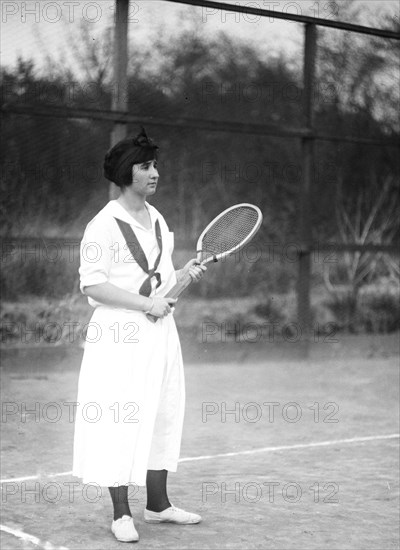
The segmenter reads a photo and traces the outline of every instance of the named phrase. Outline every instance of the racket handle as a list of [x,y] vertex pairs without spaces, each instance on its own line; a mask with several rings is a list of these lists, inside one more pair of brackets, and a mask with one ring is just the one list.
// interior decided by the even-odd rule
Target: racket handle
[[[186,274],[181,281],[180,281],[175,285],[171,289],[166,295],[165,298],[178,298],[185,289],[191,284],[192,280],[191,276],[188,274]],[[154,323],[158,322],[159,317],[157,317],[149,313],[145,314],[149,320]]]
[[156,323],[158,319],[159,318],[149,313],[147,313],[146,316],[151,322]]
[[192,283],[192,279],[190,275],[186,274],[178,283],[174,285],[166,295],[165,297],[168,298],[178,298],[187,287]]

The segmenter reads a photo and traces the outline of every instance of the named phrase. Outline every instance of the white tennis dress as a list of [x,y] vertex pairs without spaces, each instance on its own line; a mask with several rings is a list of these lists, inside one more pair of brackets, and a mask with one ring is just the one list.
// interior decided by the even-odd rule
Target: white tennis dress
[[[181,348],[173,316],[170,314],[153,325],[143,312],[102,305],[88,297],[89,302],[95,309],[88,328],[79,380],[75,425],[73,468],[73,475],[81,477],[84,483],[94,483],[105,487],[132,483],[145,486],[147,469],[176,471],[179,456],[184,413],[185,391]],[[112,200],[93,219],[86,228],[81,245],[80,288],[106,281],[136,294],[147,275],[133,259],[114,217],[130,223],[148,260],[149,268],[153,267],[159,251],[155,233],[155,220],[159,220],[162,235],[163,251],[157,271],[161,274],[161,285],[156,289],[157,278],[152,278],[152,296],[163,296],[177,281],[171,257],[174,245],[173,236],[161,214],[146,202],[153,226],[149,231],[133,218],[117,201]]]

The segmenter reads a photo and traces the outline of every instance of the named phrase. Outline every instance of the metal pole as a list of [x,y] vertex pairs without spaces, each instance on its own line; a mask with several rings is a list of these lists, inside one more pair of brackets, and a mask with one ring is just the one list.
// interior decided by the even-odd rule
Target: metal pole
[[315,139],[313,135],[314,112],[313,105],[317,32],[315,24],[306,23],[305,28],[304,71],[304,99],[303,108],[305,125],[310,132],[309,136],[302,138],[302,186],[300,190],[299,230],[301,249],[299,256],[299,266],[297,296],[297,311],[298,321],[302,334],[302,355],[308,358],[311,333],[311,316],[310,293],[311,265],[311,248],[312,232],[310,212],[311,194],[315,160],[314,155],[314,149]]
[[[114,74],[112,90],[112,111],[121,112],[127,112],[128,102],[128,87],[127,72],[128,50],[128,22],[129,0],[116,0],[116,5],[114,35]],[[119,121],[114,123],[113,129],[111,135],[111,147],[119,141],[125,138],[127,134],[127,121]],[[110,183],[109,194],[110,200],[117,198],[119,195],[119,189],[114,183]]]

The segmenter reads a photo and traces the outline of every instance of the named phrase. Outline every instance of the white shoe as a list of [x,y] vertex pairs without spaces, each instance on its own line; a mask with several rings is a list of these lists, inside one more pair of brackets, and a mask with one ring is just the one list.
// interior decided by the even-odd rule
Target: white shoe
[[134,542],[139,540],[139,536],[136,530],[134,525],[133,518],[125,514],[123,517],[113,521],[111,526],[111,530],[114,535],[118,541],[125,542]]
[[202,519],[200,515],[188,512],[187,512],[172,505],[172,506],[166,509],[159,513],[151,511],[147,509],[144,510],[144,518],[145,522],[150,523],[163,523],[165,522],[179,524],[194,524],[199,523]]

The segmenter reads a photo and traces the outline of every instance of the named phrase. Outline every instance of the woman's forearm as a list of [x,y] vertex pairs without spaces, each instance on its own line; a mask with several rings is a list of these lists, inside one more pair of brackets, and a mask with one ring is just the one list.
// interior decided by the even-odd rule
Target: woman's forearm
[[116,286],[108,282],[97,284],[84,287],[84,294],[98,302],[103,304],[126,309],[146,311],[152,307],[153,302],[152,298],[129,292]]

